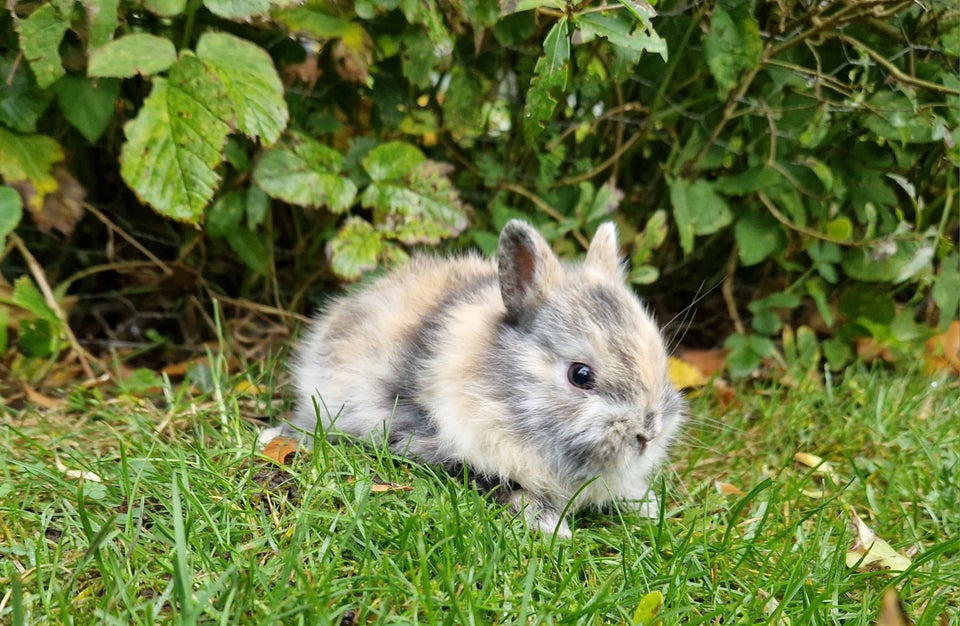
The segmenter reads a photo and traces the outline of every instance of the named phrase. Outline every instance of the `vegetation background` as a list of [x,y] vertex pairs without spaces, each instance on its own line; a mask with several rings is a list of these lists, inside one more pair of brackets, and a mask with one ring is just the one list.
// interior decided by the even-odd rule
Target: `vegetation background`
[[560,252],[575,255],[598,222],[615,218],[623,232],[633,283],[665,322],[699,301],[697,315],[683,317],[684,344],[700,348],[727,347],[729,373],[742,378],[779,359],[783,328],[819,341],[830,366],[840,370],[856,354],[909,362],[959,314],[958,169],[960,162],[960,11],[948,1],[664,1],[655,9],[644,0],[598,3],[475,0],[435,4],[406,0],[276,2],[272,0],[146,0],[140,2],[15,2],[0,20],[0,176],[0,236],[3,242],[0,317],[0,350],[9,379],[39,382],[62,348],[164,362],[215,337],[211,301],[226,309],[227,334],[245,354],[287,340],[293,313],[307,312],[338,284],[401,261],[417,246],[494,251],[497,231],[510,216],[535,221]]
[[[910,572],[894,580],[922,624],[956,620],[956,566],[957,386],[936,377],[960,373],[960,10],[952,0],[755,0],[564,2],[553,0],[305,0],[38,0],[10,2],[0,21],[0,394],[4,400],[0,536],[4,539],[0,616],[69,623],[73,613],[119,622],[261,620],[267,615],[347,617],[357,605],[375,606],[377,619],[445,620],[480,614],[504,622],[531,616],[528,591],[568,609],[544,620],[646,619],[633,611],[647,589],[667,588],[668,619],[700,624],[725,615],[779,623],[866,623],[887,582],[874,572],[854,579],[833,551],[848,522],[830,507],[838,503],[868,506],[907,537],[899,546],[926,545]],[[235,415],[283,410],[258,396],[253,410],[230,404],[249,390],[273,389],[283,349],[307,312],[345,283],[404,261],[413,249],[494,251],[498,230],[512,216],[535,222],[562,255],[576,256],[601,220],[617,221],[630,263],[630,280],[682,347],[713,349],[724,375],[784,385],[747,396],[722,388],[697,408],[700,418],[737,405],[736,420],[721,425],[698,419],[676,483],[716,484],[721,499],[696,490],[636,540],[602,524],[587,533],[592,549],[548,554],[540,543],[498,542],[501,514],[471,492],[376,455],[325,448],[293,477],[327,528],[347,524],[334,553],[323,535],[304,555],[297,551],[315,531],[297,497],[247,495],[247,485],[274,491],[278,485],[249,467],[254,452]],[[798,475],[784,429],[848,461],[836,475],[816,464]],[[381,510],[369,498],[378,475],[421,490]],[[456,558],[470,550],[496,555],[477,575],[465,575]],[[846,487],[811,505],[808,483],[835,478]],[[76,421],[66,430],[32,414],[39,406]],[[890,363],[897,373],[865,374],[858,361]],[[740,438],[780,476],[743,459]],[[314,574],[331,583],[329,596],[310,596]],[[377,543],[399,519],[407,520],[392,545]],[[410,603],[411,588],[449,585]],[[350,599],[356,576],[367,581],[362,600]],[[708,451],[735,469],[714,473]],[[482,530],[464,545],[460,524]],[[444,519],[437,529],[416,526],[417,519]],[[244,391],[227,378],[246,371]],[[762,582],[789,569],[773,588]]]

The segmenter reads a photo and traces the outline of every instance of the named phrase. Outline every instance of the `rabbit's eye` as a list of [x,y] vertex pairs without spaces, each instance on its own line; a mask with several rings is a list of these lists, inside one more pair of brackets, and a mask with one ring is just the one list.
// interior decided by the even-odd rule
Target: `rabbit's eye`
[[592,369],[589,365],[583,363],[575,362],[569,366],[567,374],[568,381],[575,387],[586,390],[593,389],[594,385],[594,375]]

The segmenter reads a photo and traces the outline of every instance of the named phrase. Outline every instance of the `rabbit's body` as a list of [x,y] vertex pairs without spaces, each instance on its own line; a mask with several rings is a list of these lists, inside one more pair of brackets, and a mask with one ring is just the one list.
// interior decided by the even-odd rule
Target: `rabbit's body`
[[451,259],[420,257],[354,293],[333,301],[304,339],[293,371],[299,399],[293,427],[312,434],[319,416],[325,434],[345,433],[377,444],[386,440],[393,452],[454,470],[466,466],[482,485],[497,486],[496,495],[543,529],[570,534],[559,514],[575,496],[571,510],[621,499],[646,504],[647,479],[661,464],[683,418],[683,400],[667,381],[666,352],[658,329],[623,282],[613,225],[601,226],[583,264],[561,264],[538,233],[522,222],[512,221],[500,237],[499,263],[473,256]]

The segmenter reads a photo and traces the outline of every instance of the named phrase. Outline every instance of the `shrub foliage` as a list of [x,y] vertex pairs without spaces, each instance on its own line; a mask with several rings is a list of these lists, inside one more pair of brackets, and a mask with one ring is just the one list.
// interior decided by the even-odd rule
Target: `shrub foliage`
[[[855,337],[871,337],[896,352],[957,317],[960,277],[957,239],[960,150],[960,12],[947,0],[759,0],[661,1],[655,9],[644,0],[595,3],[552,0],[469,0],[433,3],[416,0],[141,0],[45,0],[15,3],[0,21],[0,172],[8,188],[0,189],[0,236],[9,239],[3,265],[10,280],[18,271],[9,254],[14,244],[44,261],[61,298],[89,257],[66,254],[35,230],[73,233],[85,207],[134,230],[176,232],[172,247],[188,262],[198,239],[209,249],[241,259],[249,275],[242,289],[289,280],[281,292],[304,294],[303,273],[277,272],[282,263],[324,265],[339,280],[352,280],[378,266],[401,262],[412,246],[452,240],[492,253],[501,224],[514,215],[535,221],[562,252],[575,253],[598,222],[614,217],[622,227],[637,288],[674,309],[703,286],[724,282],[732,370],[746,374],[772,352],[785,324],[809,323],[830,338],[823,350],[834,366],[846,362]],[[34,316],[20,324],[57,323],[33,285],[19,282],[0,295]]]

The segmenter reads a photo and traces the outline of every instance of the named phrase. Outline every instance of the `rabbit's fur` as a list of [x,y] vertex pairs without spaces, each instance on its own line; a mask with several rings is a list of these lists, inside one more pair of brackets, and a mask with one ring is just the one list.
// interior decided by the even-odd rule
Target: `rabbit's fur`
[[[657,500],[647,497],[649,476],[661,465],[685,415],[685,402],[667,379],[667,354],[659,329],[625,283],[613,223],[600,226],[582,264],[560,262],[539,232],[520,220],[512,220],[502,229],[496,263],[474,255],[451,259],[420,257],[351,294],[333,300],[306,335],[292,369],[299,402],[289,433],[315,433],[318,416],[324,434],[343,433],[376,443],[387,442],[392,452],[457,471],[465,465],[480,485],[492,487],[496,497],[543,530],[567,537],[571,533],[560,512],[624,499],[654,514]],[[587,364],[594,377],[582,388],[584,369],[571,379],[571,364]]]

